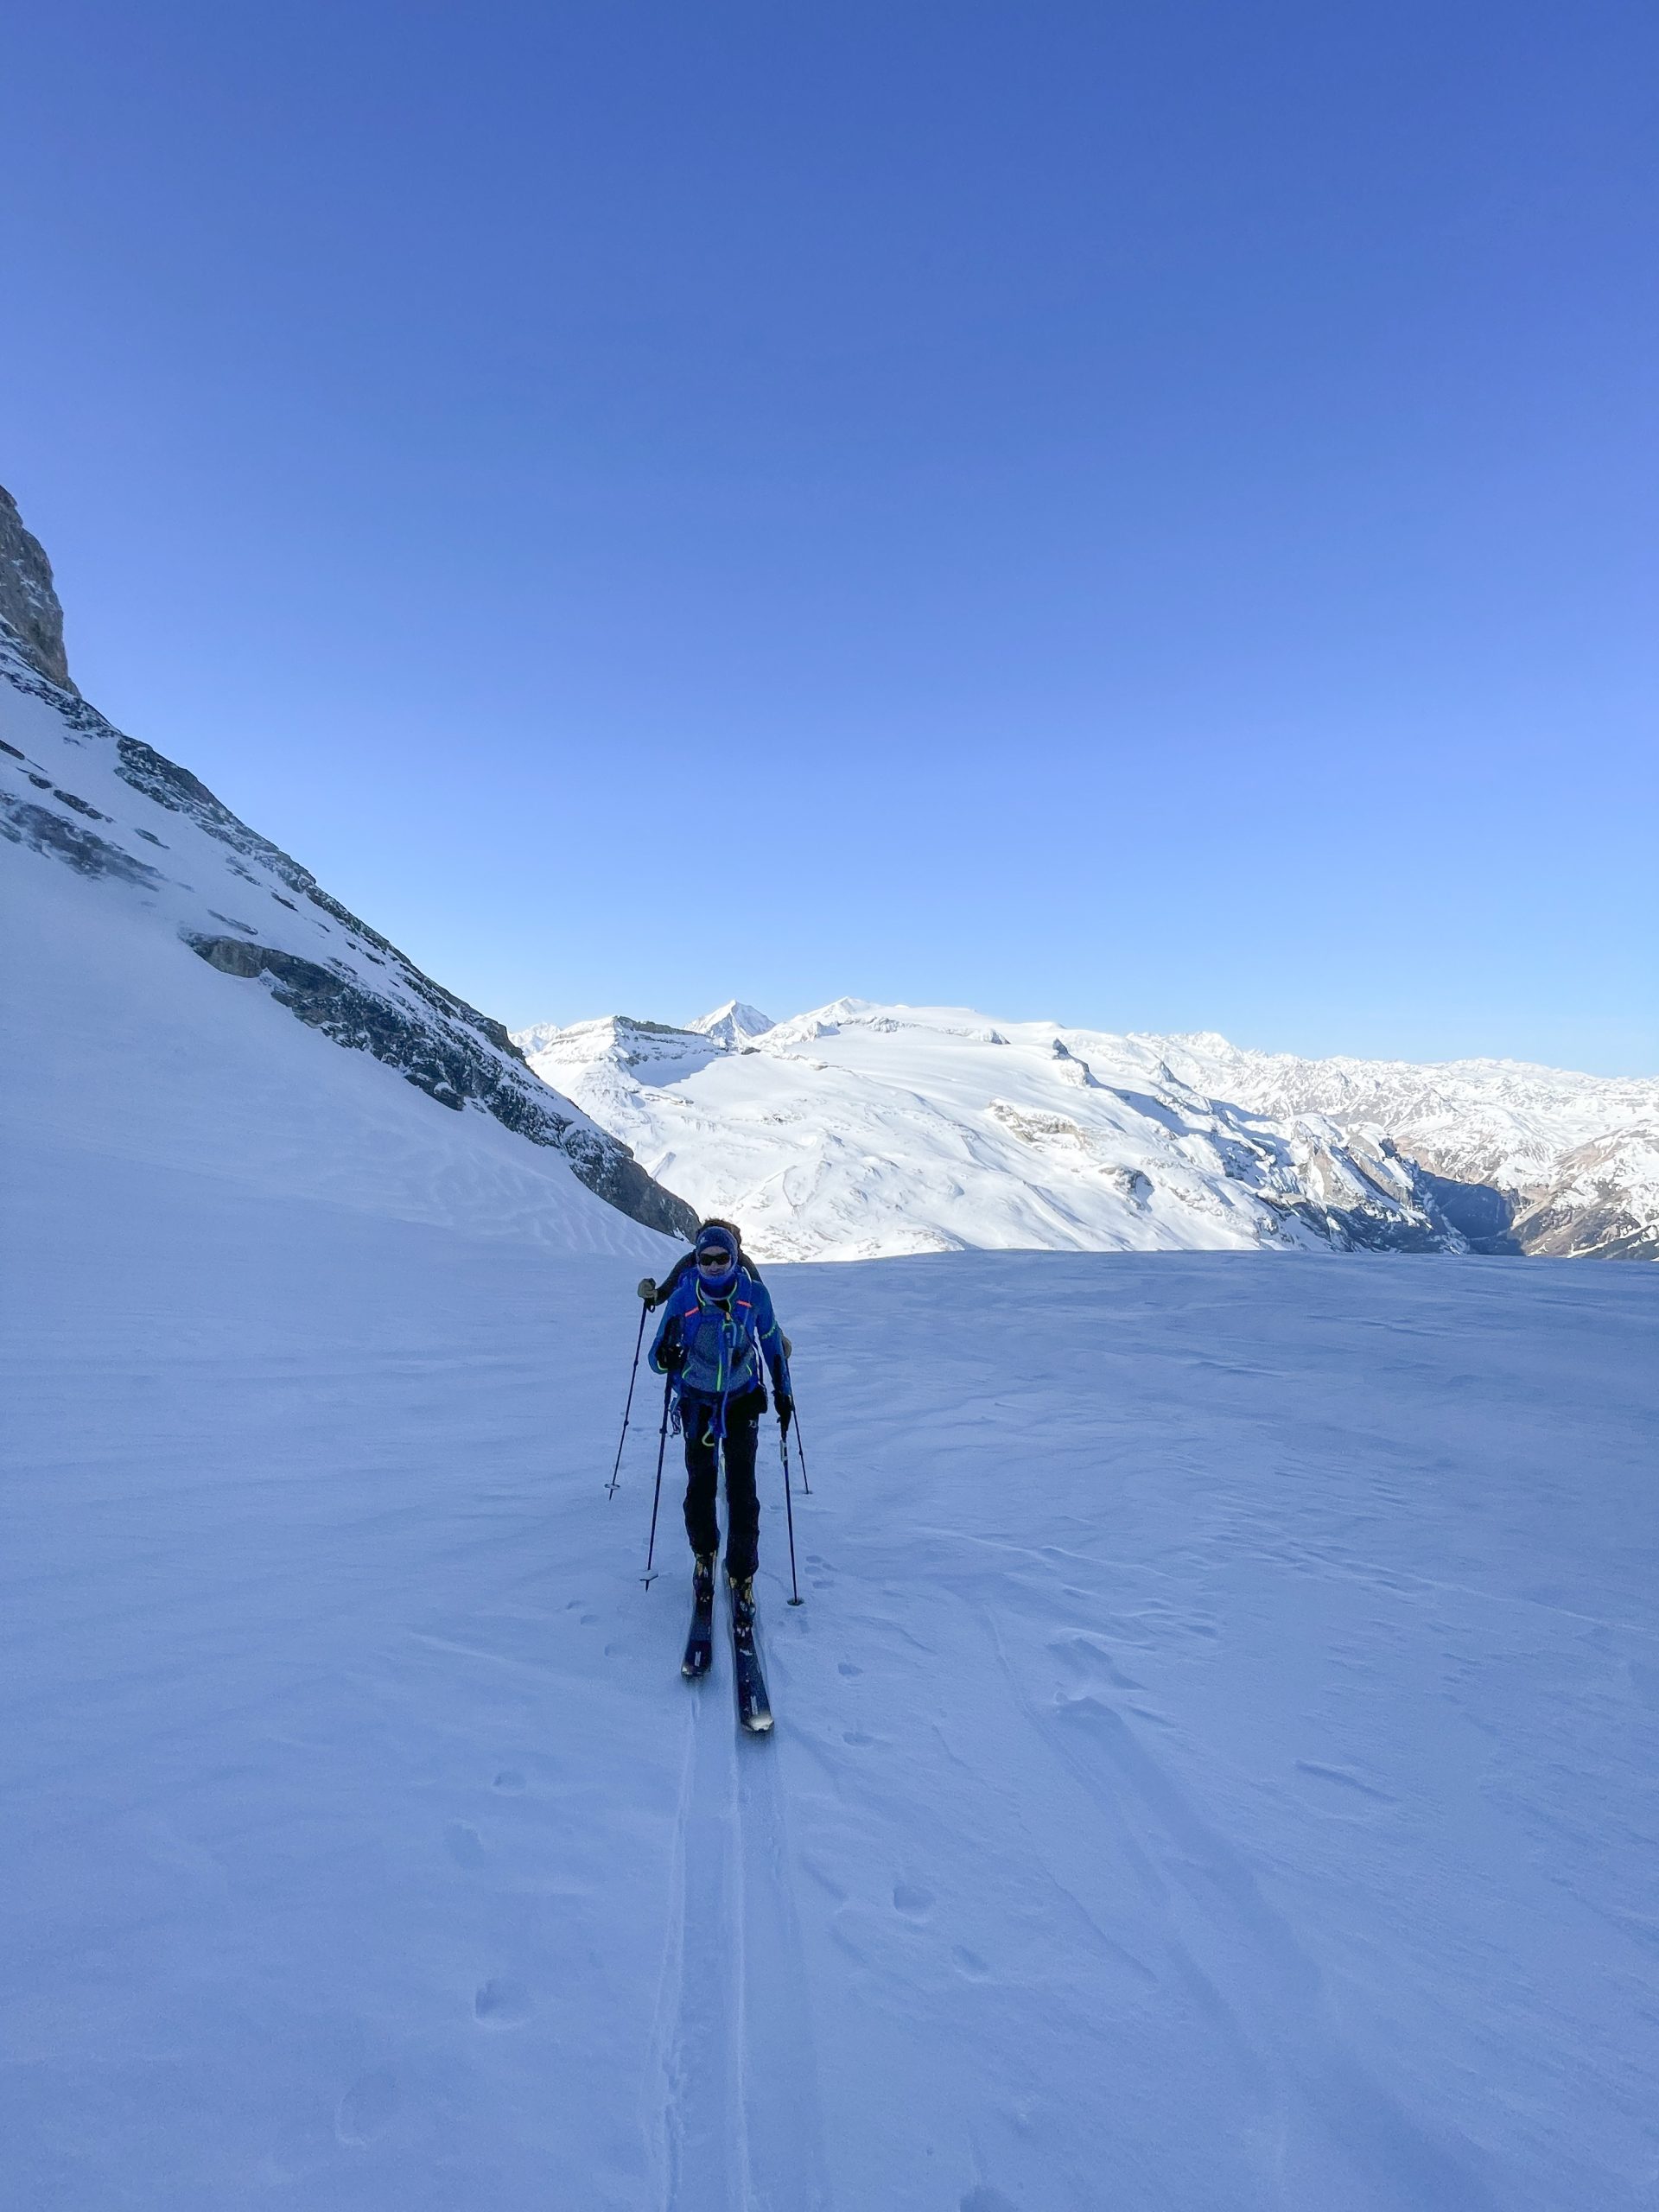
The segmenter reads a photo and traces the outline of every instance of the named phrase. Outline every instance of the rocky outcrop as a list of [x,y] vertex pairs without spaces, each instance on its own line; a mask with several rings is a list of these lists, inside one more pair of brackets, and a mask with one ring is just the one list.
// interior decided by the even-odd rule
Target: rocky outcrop
[[563,1150],[580,1179],[596,1193],[646,1226],[689,1241],[696,1233],[697,1216],[689,1206],[648,1177],[623,1146],[583,1124],[556,1092],[524,1068],[516,1053],[505,1061],[492,1032],[499,1027],[430,985],[439,999],[470,1015],[481,1032],[477,1039],[456,1021],[423,1019],[354,981],[349,973],[241,938],[192,932],[186,938],[200,957],[223,974],[265,982],[276,1001],[341,1046],[367,1052],[441,1104],[457,1112],[474,1104],[530,1141]]
[[54,588],[52,569],[41,545],[23,525],[13,495],[0,486],[0,621],[10,630],[29,664],[59,687],[73,691],[64,646],[62,611]]
[[342,1048],[366,1052],[451,1111],[477,1108],[527,1141],[559,1150],[577,1178],[599,1197],[647,1227],[677,1237],[695,1235],[696,1214],[644,1171],[624,1145],[531,1071],[504,1027],[444,988],[321,887],[309,871],[241,820],[196,777],[145,743],[121,734],[67,686],[56,599],[45,557],[7,499],[0,512],[0,699],[11,734],[0,740],[0,839],[30,848],[86,878],[127,887],[137,900],[162,914],[184,944],[223,976],[265,987],[276,1004]]
[[[0,791],[0,836],[62,861],[79,874],[89,877],[104,876],[148,887],[162,880],[157,869],[53,809]],[[80,810],[86,803],[73,800],[70,794],[54,790],[53,795]]]

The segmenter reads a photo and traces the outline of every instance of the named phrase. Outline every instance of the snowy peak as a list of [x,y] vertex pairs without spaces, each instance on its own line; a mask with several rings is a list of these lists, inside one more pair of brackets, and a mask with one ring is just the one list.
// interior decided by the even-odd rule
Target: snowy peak
[[774,1027],[770,1018],[748,1003],[731,1000],[711,1013],[695,1020],[687,1026],[691,1033],[709,1037],[730,1048],[736,1048]]

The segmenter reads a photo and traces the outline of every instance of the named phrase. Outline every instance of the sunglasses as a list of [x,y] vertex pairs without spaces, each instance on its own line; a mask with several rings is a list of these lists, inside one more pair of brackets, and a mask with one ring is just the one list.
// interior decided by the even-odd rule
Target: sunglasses
[[700,1270],[713,1273],[723,1273],[734,1264],[732,1255],[722,1248],[711,1248],[696,1253],[696,1265]]

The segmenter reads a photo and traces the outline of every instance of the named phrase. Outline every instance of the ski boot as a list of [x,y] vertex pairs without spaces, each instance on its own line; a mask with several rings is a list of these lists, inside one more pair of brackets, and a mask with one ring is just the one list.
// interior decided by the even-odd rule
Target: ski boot
[[772,1714],[755,1641],[756,1615],[752,1577],[734,1578],[728,1571],[727,1578],[730,1604],[735,1690],[739,1720],[744,1730],[756,1734],[767,1732],[772,1726]]
[[683,1658],[682,1672],[688,1679],[696,1679],[709,1672],[712,1663],[712,1631],[715,1558],[713,1553],[694,1555],[693,1592],[694,1611]]
[[726,1575],[734,1620],[743,1629],[752,1629],[755,1615],[753,1576],[738,1579],[733,1577],[728,1568]]

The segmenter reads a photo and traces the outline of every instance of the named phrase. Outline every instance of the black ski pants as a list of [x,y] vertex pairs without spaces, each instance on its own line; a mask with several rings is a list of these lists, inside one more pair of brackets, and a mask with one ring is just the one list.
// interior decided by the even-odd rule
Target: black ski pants
[[[753,1575],[758,1563],[759,1509],[755,1478],[759,1419],[768,1404],[765,1392],[758,1389],[727,1401],[723,1450],[728,1513],[726,1566],[734,1581]],[[693,1552],[709,1554],[719,1548],[716,1503],[721,1450],[709,1433],[718,1402],[688,1391],[682,1395],[681,1411],[687,1478],[683,1520]]]

